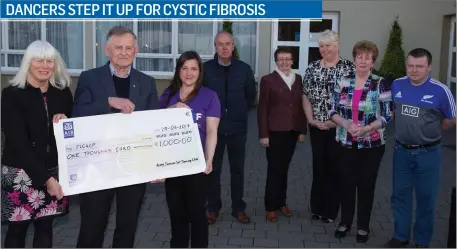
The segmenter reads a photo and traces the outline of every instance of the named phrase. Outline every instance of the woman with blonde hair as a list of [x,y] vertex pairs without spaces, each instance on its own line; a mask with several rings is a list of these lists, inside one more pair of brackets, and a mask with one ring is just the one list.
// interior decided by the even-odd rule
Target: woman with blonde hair
[[52,230],[53,218],[58,215],[64,215],[68,213],[68,197],[65,198],[58,180],[58,166],[57,151],[52,122],[56,123],[70,115],[72,109],[73,99],[69,86],[71,81],[65,65],[59,53],[52,45],[45,41],[38,40],[31,43],[26,50],[18,72],[10,82],[10,86],[2,90],[1,109],[1,118],[5,139],[2,163],[1,217],[3,222],[9,223],[5,238],[4,247],[25,248],[25,237],[29,226],[32,222],[35,229],[34,233],[33,246],[39,248],[52,247],[53,230]]
[[333,160],[336,146],[335,137],[336,129],[336,125],[328,118],[327,114],[331,107],[331,99],[334,86],[338,80],[354,71],[354,67],[352,62],[339,57],[339,37],[337,33],[326,29],[319,38],[319,49],[322,59],[314,61],[308,66],[303,79],[303,108],[310,126],[309,131],[312,149],[313,165],[313,178],[310,199],[310,208],[313,220],[321,220],[326,223],[333,222],[337,216],[339,208],[339,204],[337,162]]

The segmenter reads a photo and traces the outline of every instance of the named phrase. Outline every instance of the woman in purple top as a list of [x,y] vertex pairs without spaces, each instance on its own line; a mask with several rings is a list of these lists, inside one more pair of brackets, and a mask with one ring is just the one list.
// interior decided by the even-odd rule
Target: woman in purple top
[[[177,63],[175,73],[170,85],[164,92],[160,98],[161,108],[167,108],[182,107],[192,109],[195,120],[198,124],[200,136],[206,160],[206,169],[204,173],[165,179],[166,199],[170,215],[172,235],[170,245],[173,248],[187,248],[189,245],[189,233],[190,235],[191,247],[204,248],[208,247],[208,224],[206,214],[206,196],[207,182],[206,175],[212,171],[212,163],[217,141],[217,132],[221,111],[220,103],[216,93],[209,89],[202,86],[203,76],[203,64],[201,59],[197,52],[191,51],[187,51],[180,56]],[[189,231],[189,224],[190,223],[191,231]]]

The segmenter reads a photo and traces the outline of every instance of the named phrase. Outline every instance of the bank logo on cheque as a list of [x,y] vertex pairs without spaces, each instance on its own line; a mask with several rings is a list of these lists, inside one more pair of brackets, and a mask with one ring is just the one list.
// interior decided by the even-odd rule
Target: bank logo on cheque
[[69,121],[71,122],[63,122],[63,126],[64,138],[73,138],[74,136],[74,128],[73,121]]

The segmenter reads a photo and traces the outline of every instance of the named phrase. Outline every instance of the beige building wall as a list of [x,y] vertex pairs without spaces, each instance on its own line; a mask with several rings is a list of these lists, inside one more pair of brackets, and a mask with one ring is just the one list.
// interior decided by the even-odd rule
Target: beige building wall
[[[380,56],[374,67],[379,68],[388,41],[391,25],[397,15],[399,16],[399,22],[403,30],[403,47],[406,53],[410,50],[417,47],[424,47],[434,55],[432,76],[444,82],[447,68],[447,49],[449,36],[448,31],[450,16],[456,14],[456,2],[452,0],[323,0],[323,11],[328,12],[339,12],[340,52],[343,58],[351,59],[352,47],[357,41],[364,39],[370,40],[376,43],[380,51]],[[258,73],[257,78],[269,73],[271,68],[272,46],[271,22],[261,21],[259,25]],[[86,23],[86,58],[92,58],[93,52],[92,27],[91,23]],[[159,95],[167,86],[170,79],[156,79]],[[9,75],[2,75],[1,80],[2,87],[6,86]],[[92,68],[92,60],[88,60],[87,68]],[[73,77],[73,89],[76,85],[77,77]]]
[[[403,47],[406,55],[412,48],[421,47],[428,49],[433,54],[433,69],[432,76],[445,82],[447,77],[442,72],[447,70],[447,49],[449,37],[449,24],[450,16],[456,14],[456,2],[453,0],[323,0],[323,12],[335,12],[339,14],[339,18],[338,22],[340,37],[340,53],[343,58],[352,59],[352,48],[355,43],[360,40],[370,40],[376,43],[381,54],[374,67],[379,68],[386,48],[392,23],[397,15],[399,16],[399,23],[403,30]],[[271,42],[269,47],[265,44],[259,45],[259,75],[265,75],[270,71],[271,49]],[[261,23],[261,31],[266,32],[261,34],[261,41],[266,40],[271,40],[271,23]]]
[[[323,0],[323,12],[335,12],[339,14],[338,26],[340,37],[340,53],[343,58],[352,60],[352,47],[359,40],[370,40],[377,44],[380,54],[374,68],[379,68],[388,42],[391,26],[397,15],[399,16],[399,23],[403,30],[403,48],[406,55],[412,48],[421,47],[428,49],[433,54],[433,69],[432,76],[444,82],[446,81],[445,73],[439,73],[447,70],[447,48],[442,48],[443,44],[447,47],[449,38],[449,24],[450,16],[456,14],[456,2],[452,0]],[[271,50],[271,43],[263,42],[259,45],[259,76],[265,75],[270,72]],[[271,30],[271,23],[263,21],[260,25],[260,41],[271,41],[272,37]]]
[[[397,15],[399,16],[399,23],[403,30],[403,48],[407,54],[412,48],[422,47],[430,51],[434,57],[432,77],[439,78],[441,49],[445,16],[456,13],[456,2],[453,0],[382,0],[378,1],[364,0],[353,1],[347,0],[324,0],[323,11],[338,11],[340,15],[341,55],[347,58],[351,58],[352,46],[358,41],[364,39],[370,40],[376,43],[382,55],[376,63],[376,68],[379,67],[385,50],[387,46],[391,25]],[[445,78],[440,80],[445,81]]]

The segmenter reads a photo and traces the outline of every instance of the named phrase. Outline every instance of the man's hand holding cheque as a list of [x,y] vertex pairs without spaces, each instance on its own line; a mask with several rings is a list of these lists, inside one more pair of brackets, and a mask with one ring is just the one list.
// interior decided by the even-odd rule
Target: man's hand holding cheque
[[121,111],[121,113],[132,113],[135,109],[135,105],[128,99],[115,97],[111,97],[108,99],[108,103],[111,108],[117,109]]

